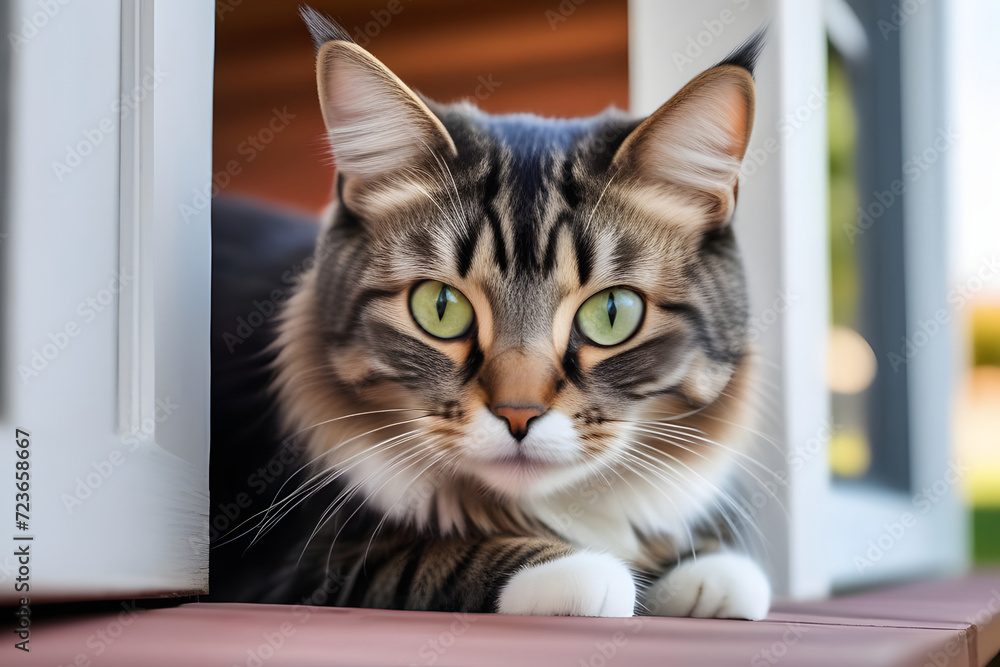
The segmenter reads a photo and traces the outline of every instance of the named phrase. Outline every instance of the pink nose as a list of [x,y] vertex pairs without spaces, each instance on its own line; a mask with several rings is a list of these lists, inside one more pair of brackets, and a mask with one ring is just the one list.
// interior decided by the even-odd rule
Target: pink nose
[[530,421],[544,413],[544,407],[531,405],[527,406],[495,405],[492,409],[493,413],[508,423],[508,427],[510,432],[513,437],[520,441],[526,436]]

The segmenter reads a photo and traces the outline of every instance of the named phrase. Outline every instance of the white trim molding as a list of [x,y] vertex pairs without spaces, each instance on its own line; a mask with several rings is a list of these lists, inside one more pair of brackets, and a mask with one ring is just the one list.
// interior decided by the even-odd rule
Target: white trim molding
[[[13,469],[16,430],[26,434],[31,516],[20,536],[31,537],[30,591],[14,590],[18,567],[13,547],[0,550],[0,604],[14,604],[22,593],[35,602],[189,595],[208,591],[208,495],[211,239],[209,206],[189,206],[211,179],[212,82],[214,55],[214,4],[210,1],[127,0],[39,5],[35,0],[14,0],[5,7],[10,35],[7,92],[9,123],[0,129],[6,146],[3,199],[0,359],[0,448]],[[0,495],[0,513],[13,518],[15,497],[12,486]]]

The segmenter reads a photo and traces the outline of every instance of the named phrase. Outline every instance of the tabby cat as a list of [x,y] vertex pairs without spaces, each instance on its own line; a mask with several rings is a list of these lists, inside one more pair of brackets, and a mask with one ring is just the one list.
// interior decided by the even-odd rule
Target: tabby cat
[[739,171],[754,119],[753,65],[762,44],[759,34],[718,65],[699,75],[652,115],[638,122],[614,110],[589,118],[567,120],[484,113],[468,103],[440,105],[419,96],[329,19],[308,8],[302,11],[316,44],[319,100],[337,168],[336,197],[319,238],[315,267],[305,273],[281,320],[274,385],[288,432],[307,442],[307,464],[295,492],[278,501],[269,519],[322,489],[338,491],[275,580],[266,599],[290,601],[326,585],[328,604],[400,609],[598,616],[664,615],[761,619],[770,607],[770,586],[758,565],[734,548],[734,521],[727,488],[739,457],[746,457],[752,385],[745,282],[731,226]]

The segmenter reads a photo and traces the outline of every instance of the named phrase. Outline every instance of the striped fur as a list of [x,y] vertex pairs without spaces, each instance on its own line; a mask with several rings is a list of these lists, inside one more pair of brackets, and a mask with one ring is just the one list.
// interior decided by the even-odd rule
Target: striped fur
[[[321,15],[305,10],[318,47],[320,99],[338,166],[337,197],[317,251],[317,260],[283,314],[275,385],[289,432],[307,439],[311,469],[302,492],[335,490],[316,532],[296,550],[296,565],[279,571],[270,600],[293,599],[339,574],[335,604],[411,609],[624,615],[660,604],[644,597],[691,555],[726,549],[746,518],[726,491],[732,469],[748,456],[747,430],[753,386],[746,336],[747,300],[741,265],[729,222],[735,205],[736,177],[753,121],[752,63],[761,41],[752,41],[724,64],[698,77],[655,114],[640,123],[614,110],[588,119],[552,120],[525,115],[491,116],[467,104],[444,106],[422,99]],[[591,345],[573,322],[577,310],[591,295],[619,285],[641,294],[646,310],[636,335],[616,347]],[[409,294],[423,280],[437,280],[462,291],[476,312],[469,334],[446,342],[424,333],[409,312]],[[745,605],[711,605],[707,612],[757,618],[767,606],[767,584],[757,570],[737,579],[762,581]],[[541,406],[520,441],[495,409],[499,404]]]

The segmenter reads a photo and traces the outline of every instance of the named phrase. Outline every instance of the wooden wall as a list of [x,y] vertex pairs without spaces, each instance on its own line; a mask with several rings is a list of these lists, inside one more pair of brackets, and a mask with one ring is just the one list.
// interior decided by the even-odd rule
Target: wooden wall
[[[518,0],[479,2],[456,0],[313,0],[312,5],[335,18],[406,83],[439,102],[478,97],[479,106],[491,112],[527,111],[550,116],[590,115],[612,105],[627,109],[628,95],[626,0]],[[326,147],[315,87],[313,48],[306,29],[297,14],[298,3],[285,0],[217,0],[213,164],[221,194],[249,195],[309,210],[319,210],[328,202],[333,169]]]

